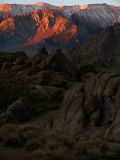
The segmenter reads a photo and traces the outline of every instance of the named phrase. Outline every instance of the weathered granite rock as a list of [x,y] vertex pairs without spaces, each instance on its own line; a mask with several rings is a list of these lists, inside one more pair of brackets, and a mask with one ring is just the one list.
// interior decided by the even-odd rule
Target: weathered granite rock
[[74,79],[72,78],[74,77],[67,76],[69,75],[63,73],[63,72],[46,71],[43,71],[39,72],[36,76],[36,80],[37,78],[36,82],[37,84],[46,85],[57,86],[61,86],[66,87],[64,86],[70,85],[72,84]]
[[17,58],[13,64],[18,65],[23,65],[25,60],[25,58],[24,57],[21,57]]
[[32,103],[30,99],[28,98],[26,98],[22,97],[18,99],[9,106],[8,107],[6,114],[6,118],[7,122],[22,122],[30,119],[30,118],[32,111],[33,107],[32,109]]
[[56,72],[63,72],[70,76],[74,77],[75,73],[75,66],[65,57],[60,49],[55,49],[57,50],[53,50],[49,55],[39,66],[41,70],[45,70],[48,71],[48,70]]
[[[96,74],[93,74],[89,73],[90,76],[85,81],[81,80],[81,83],[77,83],[72,86],[66,93],[62,103],[61,108],[57,116],[55,117],[54,122],[54,128],[58,131],[68,134],[77,134],[83,130],[83,128],[93,127],[98,126],[104,126],[112,124],[114,121],[118,111],[120,110],[120,86],[120,71],[108,70],[95,75]],[[87,72],[84,76],[88,76]]]
[[82,84],[78,83],[75,84],[75,85],[66,92],[65,96],[61,105],[61,108],[58,114],[55,118],[54,123],[54,128],[58,131],[64,133],[75,134],[77,131],[79,134],[80,128],[81,130],[84,126],[85,128],[87,118],[85,114],[84,108],[83,107],[84,101],[83,88]]
[[36,54],[32,57],[32,64],[35,65],[40,64],[46,57],[47,59],[48,53],[45,47],[38,49]]

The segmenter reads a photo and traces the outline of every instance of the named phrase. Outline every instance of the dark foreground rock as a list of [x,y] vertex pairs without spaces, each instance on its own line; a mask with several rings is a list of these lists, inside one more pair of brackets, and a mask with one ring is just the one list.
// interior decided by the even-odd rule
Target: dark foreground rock
[[14,103],[9,106],[8,107],[7,111],[6,112],[6,121],[11,122],[16,122],[14,121],[19,122],[21,122],[26,121],[30,119],[33,108],[31,100],[28,98],[20,97],[22,98],[20,98],[14,102]]
[[40,64],[48,55],[48,53],[46,49],[46,48],[43,47],[43,48],[38,49],[36,54],[34,56],[33,54],[32,61],[32,65]]
[[[92,74],[89,73],[89,78],[87,77],[87,78],[84,82],[76,83],[67,91],[64,97],[63,101],[61,105],[61,108],[58,114],[54,120],[54,128],[58,131],[63,132],[61,133],[71,134],[73,135],[78,134],[85,128],[90,128],[98,126],[98,127],[102,127],[107,125],[111,125],[113,124],[116,118],[120,108],[119,97],[120,89],[119,91],[120,83],[120,72],[118,71],[112,70],[110,71],[105,71],[96,75],[96,76]],[[88,76],[88,73],[85,75]]]

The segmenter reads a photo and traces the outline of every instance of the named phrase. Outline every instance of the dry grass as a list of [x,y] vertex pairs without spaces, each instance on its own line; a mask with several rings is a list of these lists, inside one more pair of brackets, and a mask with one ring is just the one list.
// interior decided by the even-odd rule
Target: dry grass
[[[74,160],[75,156],[79,156],[84,155],[92,159],[96,159],[104,156],[106,152],[110,152],[110,143],[106,145],[107,142],[105,142],[99,139],[87,139],[74,140],[74,138],[66,135],[61,135],[52,130],[42,129],[34,127],[24,126],[10,125],[10,124],[4,126],[0,128],[0,145],[3,146],[19,148],[26,150],[24,151],[29,151],[30,155],[30,160],[41,160],[39,159],[46,160],[62,160],[60,159],[67,160]],[[111,151],[113,152],[115,150],[116,155],[118,155],[119,151],[119,145],[114,147],[116,149],[112,149]]]
[[44,158],[42,160],[46,159],[51,158],[51,160],[59,160],[63,159],[67,160],[69,153],[68,155],[69,148],[73,149],[73,144],[74,144],[72,139],[66,136],[59,135],[59,134],[54,131],[52,131],[45,129],[41,130],[40,128],[24,126],[10,125],[11,124],[7,125],[6,125],[0,128],[0,143],[2,146],[23,148],[31,153],[31,158],[35,160],[39,159],[39,157],[40,157]]
[[44,160],[70,160],[71,158],[67,155],[69,155],[67,150],[65,149],[67,148],[61,147],[55,150],[51,150],[53,151],[46,149],[48,150],[40,150],[42,149],[33,152],[31,155],[31,158],[35,160],[41,160],[39,159]]
[[43,146],[42,142],[38,139],[37,138],[35,139],[31,139],[27,141],[25,145],[25,149],[29,151],[33,151],[38,149],[43,148]]
[[85,154],[89,156],[89,157],[98,158],[103,156],[105,151],[104,148],[105,150],[106,143],[103,141],[99,139],[90,139],[92,140],[81,141],[77,143],[75,147],[77,150],[79,154]]

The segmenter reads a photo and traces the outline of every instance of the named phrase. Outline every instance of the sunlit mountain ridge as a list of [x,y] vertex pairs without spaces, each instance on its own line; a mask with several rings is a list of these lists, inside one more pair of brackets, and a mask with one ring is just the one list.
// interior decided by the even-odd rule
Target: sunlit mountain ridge
[[89,4],[82,6],[78,5],[68,6],[55,6],[45,3],[35,3],[30,5],[18,4],[1,4],[0,7],[0,50],[23,50],[32,52],[43,45],[50,49],[54,48],[59,47],[65,50],[66,49],[77,45],[82,42],[86,39],[91,35],[104,28],[107,26],[110,26],[119,21],[120,15],[120,6],[113,6],[105,4]]

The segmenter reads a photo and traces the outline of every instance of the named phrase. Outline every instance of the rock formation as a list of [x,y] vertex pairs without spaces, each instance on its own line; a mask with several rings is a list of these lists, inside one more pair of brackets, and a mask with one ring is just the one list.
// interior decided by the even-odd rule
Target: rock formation
[[6,112],[6,122],[14,122],[14,124],[16,120],[16,122],[20,122],[24,121],[22,122],[29,120],[31,116],[31,113],[33,109],[31,100],[28,98],[20,97],[22,98],[20,98],[14,102],[14,103],[9,106],[8,107],[7,111]]

